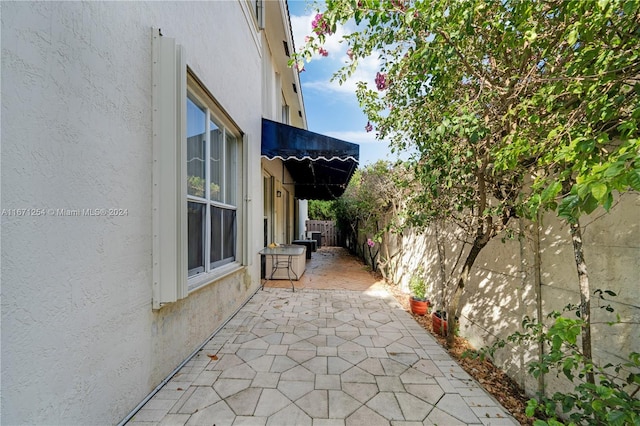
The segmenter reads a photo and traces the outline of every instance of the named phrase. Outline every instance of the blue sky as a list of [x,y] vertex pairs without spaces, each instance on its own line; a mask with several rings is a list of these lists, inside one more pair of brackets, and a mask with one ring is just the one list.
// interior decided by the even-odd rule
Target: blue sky
[[[387,143],[375,139],[375,130],[368,133],[364,130],[367,120],[360,108],[355,93],[356,81],[365,81],[374,87],[375,74],[379,69],[376,57],[365,60],[355,75],[341,86],[336,82],[330,82],[331,77],[347,60],[346,47],[338,42],[340,35],[345,31],[341,27],[335,35],[328,37],[325,47],[329,53],[328,57],[315,56],[310,63],[305,63],[305,70],[300,75],[308,126],[308,130],[360,145],[360,165],[365,166],[381,159],[392,161],[396,159],[395,154],[391,154]],[[301,0],[288,0],[289,9],[295,45],[298,50],[304,45],[304,37],[311,34],[311,23],[317,13],[313,8],[313,1]]]

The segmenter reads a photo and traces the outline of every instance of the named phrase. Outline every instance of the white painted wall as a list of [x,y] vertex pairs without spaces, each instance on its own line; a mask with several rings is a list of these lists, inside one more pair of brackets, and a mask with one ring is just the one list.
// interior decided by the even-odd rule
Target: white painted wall
[[[2,2],[2,122],[1,209],[44,209],[47,215],[2,215],[2,424],[116,424],[229,316],[258,287],[262,220],[260,166],[261,92],[261,42],[245,1],[212,2]],[[253,231],[249,238],[252,265],[193,293],[187,298],[154,313],[151,308],[151,137],[151,26],[186,47],[187,64],[250,139],[249,196],[256,205],[249,209]],[[128,213],[118,217],[62,217],[49,209],[122,208]]]
[[306,232],[307,231],[306,226],[306,221],[309,220],[308,211],[308,200],[298,200],[298,218],[297,216],[298,225],[296,239],[307,239]]
[[[286,198],[284,192],[289,190],[290,194],[294,193],[293,185],[287,184],[294,181],[289,172],[283,164],[283,161],[279,159],[269,160],[261,158],[261,167],[268,175],[274,178],[273,198],[274,202],[274,209],[273,214],[270,220],[273,224],[273,230],[272,241],[281,244],[288,244],[292,241],[286,241],[286,226],[293,226],[293,217],[288,224],[285,215],[285,202]],[[282,192],[282,197],[275,196],[278,190]],[[291,196],[289,202],[293,203]],[[289,207],[293,210],[293,204]]]

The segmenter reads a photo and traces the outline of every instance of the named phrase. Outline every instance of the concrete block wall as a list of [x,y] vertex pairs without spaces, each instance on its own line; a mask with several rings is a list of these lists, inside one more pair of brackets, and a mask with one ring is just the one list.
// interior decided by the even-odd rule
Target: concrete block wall
[[[633,351],[640,352],[640,294],[638,284],[640,257],[640,221],[637,213],[640,208],[640,194],[628,193],[620,197],[609,213],[599,210],[581,219],[584,243],[584,252],[592,289],[613,290],[617,297],[592,298],[592,329],[595,360],[602,364],[624,362],[626,356]],[[494,239],[483,249],[472,270],[472,278],[462,297],[460,321],[460,333],[476,348],[486,346],[520,329],[523,317],[537,318],[535,271],[535,224],[522,220],[511,222],[514,238],[503,241],[499,238]],[[572,244],[568,226],[557,219],[554,214],[546,214],[539,226],[541,290],[543,318],[553,310],[560,310],[569,303],[578,304],[580,300],[577,275]],[[386,278],[408,292],[408,283],[411,276],[421,266],[431,284],[432,298],[438,300],[439,264],[434,227],[419,232],[406,230],[402,236],[386,235],[385,242],[391,254]],[[538,347],[518,347],[510,346],[496,353],[495,362],[503,368],[532,395],[538,391],[538,381],[527,374],[527,364],[537,357]],[[448,279],[462,249],[462,261],[469,248],[462,243],[462,236],[453,229],[449,228],[444,231],[446,268]],[[569,383],[550,374],[545,377],[549,392],[569,387]],[[614,315],[601,308],[609,304],[615,309]],[[616,320],[616,314],[620,315],[620,323],[609,326],[608,322]]]

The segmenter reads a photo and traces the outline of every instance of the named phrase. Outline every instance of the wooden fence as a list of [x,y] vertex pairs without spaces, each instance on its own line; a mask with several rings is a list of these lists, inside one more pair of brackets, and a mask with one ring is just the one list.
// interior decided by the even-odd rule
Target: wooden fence
[[307,220],[306,225],[307,232],[321,232],[322,238],[321,246],[341,246],[342,244],[341,237],[337,227],[336,226],[335,221]]

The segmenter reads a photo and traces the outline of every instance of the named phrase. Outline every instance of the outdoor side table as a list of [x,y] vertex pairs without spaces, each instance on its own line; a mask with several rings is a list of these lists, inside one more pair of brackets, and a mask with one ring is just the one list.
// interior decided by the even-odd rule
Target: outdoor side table
[[[266,257],[266,266],[267,270],[264,282],[262,282],[261,289],[264,289],[264,285],[269,281],[274,279],[274,275],[277,279],[289,279],[294,292],[293,276],[297,281],[304,272],[305,252],[307,247],[294,245],[286,245],[288,246],[266,247],[258,252]],[[278,270],[286,271],[286,278],[282,275],[276,275]],[[300,258],[302,261],[302,265],[300,265]]]
[[311,259],[311,255],[313,251],[316,251],[315,246],[316,248],[316,241],[312,239],[308,240],[293,240],[292,243],[294,245],[298,245],[305,246],[306,248],[306,257],[307,259]]

